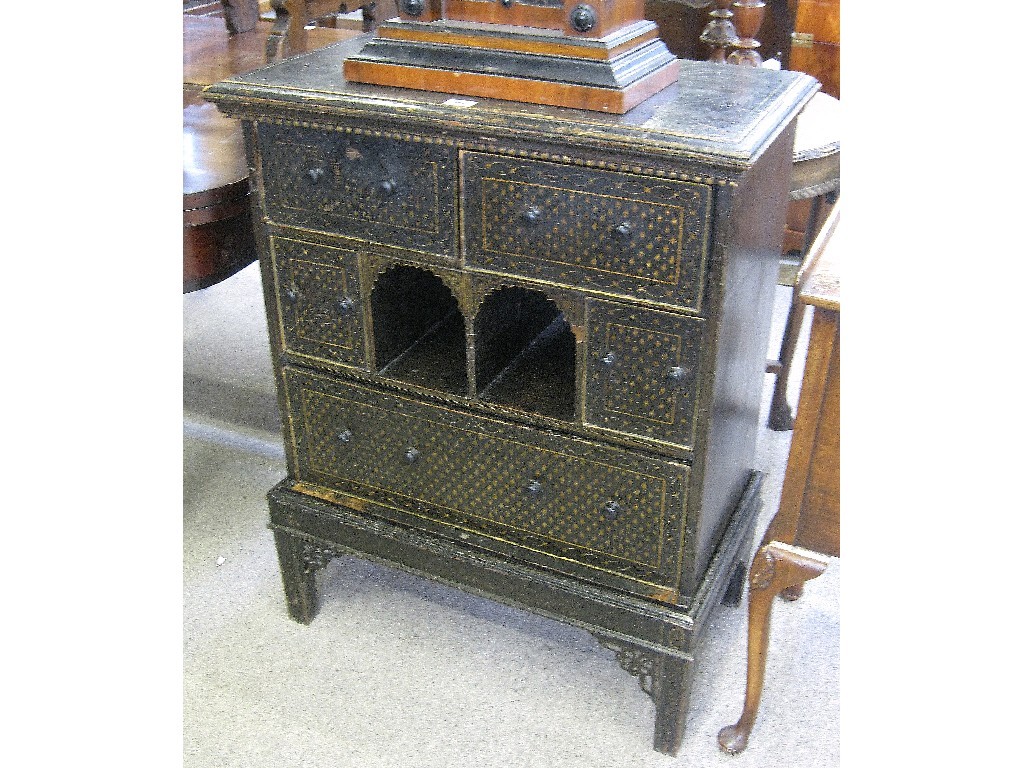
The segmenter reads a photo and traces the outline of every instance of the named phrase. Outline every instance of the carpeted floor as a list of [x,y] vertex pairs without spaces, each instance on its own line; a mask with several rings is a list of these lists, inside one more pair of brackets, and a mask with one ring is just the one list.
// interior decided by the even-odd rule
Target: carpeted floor
[[[582,630],[487,601],[423,579],[357,560],[335,560],[325,569],[321,612],[309,627],[294,623],[287,614],[263,496],[285,473],[257,265],[251,266],[219,285],[184,296],[184,747],[186,768],[460,768],[502,766],[513,768],[628,768],[784,765],[788,768],[826,768],[839,765],[839,559],[832,559],[826,574],[808,583],[802,600],[774,605],[765,690],[748,750],[733,758],[718,751],[717,731],[738,718],[745,691],[746,597],[739,608],[718,607],[699,659],[686,735],[676,759],[652,751],[654,704],[608,651]],[[777,507],[791,434],[761,429],[756,466],[767,473],[759,536]],[[777,348],[790,290],[778,288],[773,347]],[[766,376],[761,423],[766,417],[773,377]],[[796,397],[800,367],[792,378],[791,399]]]

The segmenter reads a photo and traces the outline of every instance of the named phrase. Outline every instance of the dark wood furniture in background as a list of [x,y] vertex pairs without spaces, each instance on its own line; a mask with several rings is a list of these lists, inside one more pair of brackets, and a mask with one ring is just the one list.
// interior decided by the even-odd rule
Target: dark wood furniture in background
[[[672,53],[681,58],[697,60],[708,60],[712,49],[699,39],[708,22],[710,13],[715,7],[713,0],[644,0],[644,17],[658,24],[661,37]],[[761,44],[760,53],[764,59],[776,58],[783,62],[784,69],[788,57],[792,30],[792,15],[789,6],[794,0],[765,0],[766,4],[764,19],[757,37]]]
[[[256,0],[225,4],[218,3],[187,3],[183,19],[183,286],[185,292],[206,288],[232,275],[258,258],[253,232],[247,165],[240,123],[225,116],[202,98],[202,88],[232,75],[251,71],[267,64],[267,46],[274,29],[272,20],[259,20]],[[298,44],[285,53],[321,47],[359,34],[357,29],[303,29]]]
[[346,83],[341,65],[363,42],[354,40],[214,85],[205,96],[242,123],[256,176],[257,228],[273,358],[285,428],[288,477],[268,494],[289,613],[297,622],[310,623],[318,607],[316,571],[335,555],[363,555],[585,628],[610,649],[656,703],[655,748],[671,755],[681,746],[695,657],[715,604],[739,599],[759,505],[761,476],[752,466],[797,115],[818,88],[803,74],[682,61],[680,82],[622,116]]
[[812,74],[822,85],[822,91],[836,99],[840,99],[840,0],[790,0],[790,6],[795,5],[794,24],[787,68]]
[[807,264],[798,281],[799,301],[814,308],[811,335],[801,394],[779,509],[770,524],[750,570],[747,685],[742,715],[737,723],[721,730],[718,743],[725,752],[738,753],[746,747],[757,713],[763,687],[772,602],[778,594],[791,601],[801,595],[804,582],[821,574],[827,566],[826,556],[840,556],[840,311],[839,280],[842,245],[839,235],[839,206],[835,207],[809,253]]

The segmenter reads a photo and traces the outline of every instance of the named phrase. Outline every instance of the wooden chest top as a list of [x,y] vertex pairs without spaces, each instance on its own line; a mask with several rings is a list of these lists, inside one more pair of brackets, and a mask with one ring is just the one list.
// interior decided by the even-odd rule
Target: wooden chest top
[[816,80],[802,73],[716,65],[708,62],[681,61],[680,81],[622,116],[561,108],[349,83],[341,73],[344,59],[358,51],[370,38],[359,37],[244,75],[237,76],[208,88],[204,95],[233,117],[269,120],[320,117],[327,123],[357,117],[363,122],[376,120],[398,121],[410,131],[439,132],[455,139],[465,136],[491,138],[496,143],[509,136],[522,140],[552,141],[605,151],[640,151],[649,156],[703,161],[720,176],[738,175],[750,167],[817,90]]

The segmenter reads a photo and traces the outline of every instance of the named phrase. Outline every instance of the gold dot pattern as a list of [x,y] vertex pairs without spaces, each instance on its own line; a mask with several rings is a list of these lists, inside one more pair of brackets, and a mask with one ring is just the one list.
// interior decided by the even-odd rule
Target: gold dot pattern
[[[672,498],[665,468],[654,460],[646,471],[637,471],[551,448],[518,442],[513,435],[487,433],[462,425],[459,417],[437,408],[423,415],[424,406],[378,396],[380,407],[305,387],[301,388],[303,449],[299,452],[312,480],[359,492],[374,489],[403,498],[403,505],[433,519],[511,540],[527,542],[542,551],[587,562],[597,561],[623,568],[624,560],[653,572],[661,569],[667,512]],[[467,457],[473,457],[472,470],[467,465]]]
[[337,362],[361,365],[364,357],[362,314],[352,252],[296,241],[274,238],[280,308],[282,308],[285,343],[289,350]]
[[586,419],[590,423],[685,445],[693,443],[693,415],[697,400],[699,353],[704,321],[651,310],[634,308],[594,301],[592,312],[593,342],[591,350],[589,390]]
[[699,309],[702,298],[711,189],[704,185],[604,171],[581,173],[571,167],[466,153],[466,210],[480,213],[466,218],[467,260],[488,269],[509,272]]
[[269,218],[280,223],[331,231],[348,236],[454,256],[455,204],[454,160],[450,149],[370,137],[266,125],[260,136],[264,144],[263,177]]

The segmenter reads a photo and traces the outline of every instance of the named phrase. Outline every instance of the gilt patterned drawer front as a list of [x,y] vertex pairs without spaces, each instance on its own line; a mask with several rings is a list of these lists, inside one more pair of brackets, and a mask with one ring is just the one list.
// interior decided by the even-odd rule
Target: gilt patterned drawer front
[[273,222],[339,234],[378,243],[412,249],[450,259],[455,259],[455,151],[442,145],[359,135],[342,132],[260,124],[259,135],[267,214]]
[[[396,396],[386,395],[295,369],[286,370],[298,462],[298,479],[371,500],[403,521],[407,514],[435,527],[440,525],[506,542],[562,560],[553,567],[571,571],[603,571],[672,588],[676,581],[688,468],[683,465],[466,414]],[[466,471],[467,457],[473,457],[473,471]]]
[[465,236],[467,265],[680,306],[697,311],[701,309],[708,247],[711,188],[707,185],[468,152],[462,154],[465,191]]
[[278,303],[281,308],[282,335],[286,351],[333,362],[363,367],[365,359],[365,347],[361,300],[358,287],[356,254],[349,250],[274,236],[271,240]]
[[704,321],[696,318],[593,300],[590,305],[588,315],[588,337],[590,342],[585,420],[595,425],[691,447],[694,441],[694,416],[698,394],[700,355]]

